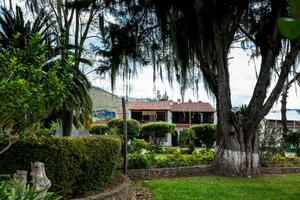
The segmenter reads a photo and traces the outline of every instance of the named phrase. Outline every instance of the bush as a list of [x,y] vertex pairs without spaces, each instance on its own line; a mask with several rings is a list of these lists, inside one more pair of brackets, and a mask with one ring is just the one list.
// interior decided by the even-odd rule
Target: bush
[[287,141],[288,143],[292,145],[294,145],[292,146],[296,149],[295,150],[297,156],[300,156],[300,132],[291,132],[288,134]]
[[147,155],[135,154],[129,154],[128,163],[128,168],[131,169],[146,169],[150,167],[150,160]]
[[67,138],[49,137],[30,138],[17,142],[7,151],[1,155],[0,164],[0,169],[1,173],[12,174],[17,170],[25,170],[30,171],[31,162],[39,161],[45,163],[45,167],[47,176],[52,182],[52,187],[49,189],[67,197],[70,194],[74,194],[81,193],[105,186],[106,184],[111,178],[119,162],[121,147],[121,143],[119,139],[111,136],[86,136],[84,137],[72,137]]
[[194,151],[195,147],[195,140],[197,139],[195,131],[193,129],[189,128],[190,129],[185,129],[180,132],[179,141],[180,145],[186,146],[186,144],[189,149],[188,154],[190,154]]
[[199,151],[193,151],[192,155],[198,159],[198,160],[203,161],[212,161],[214,158],[214,152],[209,149],[203,149]]
[[159,146],[160,143],[163,138],[167,136],[168,132],[169,133],[173,134],[175,131],[175,126],[176,125],[165,122],[152,122],[144,125],[141,130],[141,133],[147,136],[151,136],[153,138],[155,146]]
[[[140,123],[136,120],[132,119],[128,119],[127,122],[127,128],[128,140],[131,140],[137,137],[138,137],[140,129]],[[110,120],[107,124],[107,127],[110,129],[114,128],[117,129],[117,133],[121,136],[123,137],[124,133],[123,132],[124,126],[123,128],[124,122],[123,124],[123,119],[116,119],[118,118]]]
[[285,157],[280,154],[265,154],[260,157],[260,162],[263,167],[271,167],[269,166],[276,167],[288,167],[295,166],[299,167],[300,165],[300,160],[298,157],[294,156]]
[[212,150],[205,149],[198,152],[199,151],[193,151],[193,153],[191,154],[181,154],[179,151],[164,158],[156,159],[154,163],[153,162],[153,166],[158,167],[176,167],[189,166],[196,165],[207,164],[211,162],[214,158],[214,152],[210,151]]
[[143,139],[133,139],[133,140],[130,146],[130,151],[134,153],[141,154],[143,149],[148,150],[150,148],[150,144]]
[[192,129],[185,129],[181,131],[180,130],[179,140],[179,144],[181,145],[185,145],[194,144],[196,139],[196,134],[194,130]]
[[161,153],[166,154],[173,154],[179,152],[179,149],[176,147],[164,147],[163,146],[162,151]]
[[108,132],[109,128],[108,129],[107,125],[94,125],[96,126],[92,126],[89,131],[91,133],[89,134],[100,135],[104,135]]
[[191,154],[192,153],[190,148],[180,148],[180,153],[183,154]]
[[197,139],[209,149],[213,147],[214,143],[216,140],[216,125],[212,124],[199,124],[201,125],[196,125],[191,127],[191,129],[195,131],[196,137]]

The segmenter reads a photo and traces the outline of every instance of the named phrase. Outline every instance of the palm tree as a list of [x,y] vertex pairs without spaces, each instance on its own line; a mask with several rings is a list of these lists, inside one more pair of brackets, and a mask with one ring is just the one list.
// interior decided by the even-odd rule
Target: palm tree
[[[73,77],[73,82],[69,85],[69,89],[66,95],[66,100],[63,107],[56,113],[54,113],[53,117],[57,117],[61,120],[63,132],[63,136],[70,136],[73,123],[77,127],[85,126],[85,122],[90,119],[92,103],[88,92],[90,88],[90,84],[86,77],[80,69],[80,64],[86,64],[91,65],[88,59],[84,59],[82,55],[84,51],[84,44],[89,35],[89,31],[93,21],[97,15],[99,10],[103,8],[103,1],[99,0],[91,0],[87,1],[83,0],[73,1],[63,1],[43,0],[39,1],[27,0],[25,2],[29,9],[34,13],[39,12],[41,8],[48,7],[47,14],[51,16],[51,20],[54,22],[53,27],[55,37],[54,38],[54,44],[57,46],[56,51],[53,51],[55,55],[60,55],[62,62],[62,66],[68,65],[70,59],[74,61],[74,65],[69,65],[66,70],[70,70]],[[75,43],[71,43],[72,39]]]
[[71,136],[72,125],[74,124],[76,128],[87,127],[88,123],[91,119],[92,111],[92,102],[90,96],[88,92],[91,87],[91,85],[86,76],[82,73],[80,69],[73,64],[71,67],[73,77],[72,81],[69,85],[67,90],[66,99],[63,103],[63,107],[58,110],[58,118],[60,119],[62,126],[62,132],[63,136]]
[[16,6],[16,12],[12,12],[3,7],[1,9],[2,13],[2,17],[0,19],[0,25],[2,30],[0,32],[0,50],[5,50],[8,46],[13,45],[13,46],[21,48],[27,45],[31,37],[40,32],[41,36],[41,43],[44,43],[48,35],[47,36],[48,27],[44,25],[48,22],[48,20],[44,11],[42,9],[31,23],[30,21],[25,22],[21,8],[18,6]]

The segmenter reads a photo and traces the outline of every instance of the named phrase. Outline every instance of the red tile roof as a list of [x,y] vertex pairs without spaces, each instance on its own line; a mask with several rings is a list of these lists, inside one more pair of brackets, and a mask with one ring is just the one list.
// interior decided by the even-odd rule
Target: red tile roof
[[135,102],[130,102],[129,107],[130,110],[169,110],[175,112],[181,112],[186,111],[186,112],[190,111],[195,112],[215,112],[215,110],[211,105],[210,103],[198,102],[187,102],[181,103],[177,102],[161,101],[155,102],[137,101],[133,101]]
[[180,103],[174,102],[172,106],[171,107],[171,111],[176,112],[180,112],[184,111],[189,112],[189,111],[196,112],[215,112],[215,110],[210,103],[198,102],[182,102]]
[[171,108],[170,102],[166,101],[154,102],[138,101],[133,101],[135,102],[130,102],[129,107],[130,110],[170,110]]

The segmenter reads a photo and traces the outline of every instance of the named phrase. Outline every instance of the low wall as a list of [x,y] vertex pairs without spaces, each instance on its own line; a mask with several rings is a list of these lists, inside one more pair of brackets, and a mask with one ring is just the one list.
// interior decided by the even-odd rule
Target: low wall
[[128,196],[128,190],[130,183],[130,182],[129,178],[126,177],[122,183],[117,187],[112,190],[107,192],[103,192],[98,194],[93,195],[82,198],[71,199],[74,200],[127,200]]
[[144,169],[134,169],[128,170],[128,176],[129,176],[131,180],[141,180],[139,179],[145,180],[154,178],[175,177],[185,177],[190,176],[205,175],[210,174],[210,169],[211,171],[210,165],[201,165],[197,166],[180,167],[176,168],[164,168]]
[[[212,175],[211,170],[211,166],[209,165],[201,165],[197,166],[182,167],[174,168],[170,168],[138,169],[132,169],[128,171],[128,175],[131,180],[143,180],[159,178],[183,177],[195,176],[208,175]],[[263,174],[281,174],[296,173],[300,173],[300,167],[265,167],[260,169]]]
[[262,173],[265,174],[287,174],[296,173],[300,173],[300,167],[265,167],[261,169]]

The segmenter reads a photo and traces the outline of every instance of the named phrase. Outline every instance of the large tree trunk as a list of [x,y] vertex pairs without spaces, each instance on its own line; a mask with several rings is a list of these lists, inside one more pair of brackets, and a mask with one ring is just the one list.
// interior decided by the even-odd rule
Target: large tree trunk
[[230,119],[229,119],[226,124],[222,123],[218,123],[218,131],[217,146],[215,155],[215,159],[213,163],[212,168],[215,174],[221,175],[234,176],[248,176],[255,175],[260,173],[259,166],[259,138],[257,129],[246,129],[244,125],[240,123],[233,122],[229,123]]
[[[235,176],[251,176],[259,173],[259,156],[258,152],[259,148],[259,141],[257,128],[260,121],[256,122],[255,121],[251,122],[247,121],[246,113],[240,113],[240,111],[232,108],[230,86],[230,80],[228,66],[228,52],[231,45],[225,41],[218,26],[215,30],[216,63],[218,72],[217,77],[217,90],[216,94],[217,102],[217,113],[218,117],[217,134],[217,146],[215,154],[215,159],[212,165],[213,172],[220,175]],[[225,27],[223,27],[224,31]]]

